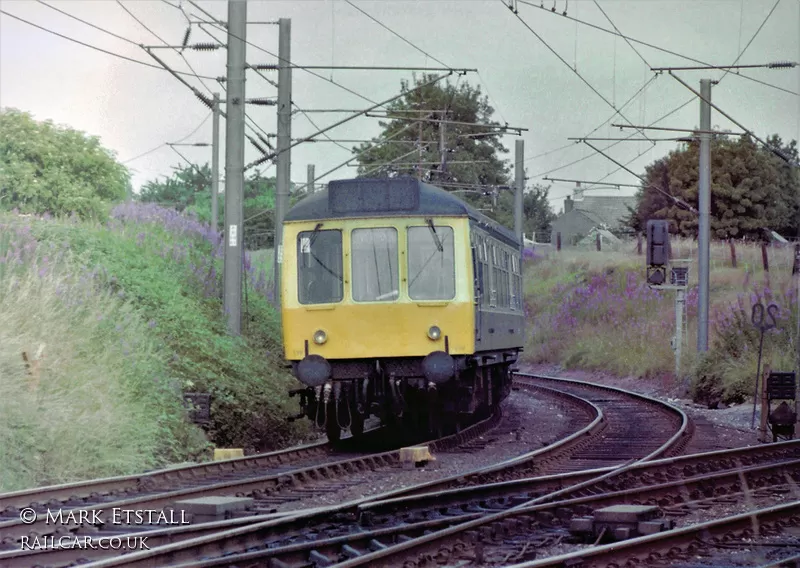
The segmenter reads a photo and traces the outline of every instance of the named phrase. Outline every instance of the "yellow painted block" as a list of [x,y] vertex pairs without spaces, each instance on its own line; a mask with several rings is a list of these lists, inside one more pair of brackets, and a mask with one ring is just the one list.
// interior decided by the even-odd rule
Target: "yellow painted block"
[[435,459],[430,453],[428,446],[417,446],[413,447],[400,448],[400,461],[404,463],[416,463],[426,461],[431,461]]
[[213,457],[214,461],[219,461],[224,460],[244,457],[243,449],[214,449],[214,455]]

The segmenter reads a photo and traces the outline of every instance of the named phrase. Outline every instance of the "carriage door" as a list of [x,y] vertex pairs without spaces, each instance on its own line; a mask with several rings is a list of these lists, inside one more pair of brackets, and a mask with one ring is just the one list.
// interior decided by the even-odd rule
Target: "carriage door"
[[482,318],[483,290],[483,265],[480,261],[479,254],[479,248],[480,244],[473,242],[472,251],[472,256],[474,280],[475,332],[475,339],[476,343],[481,341]]

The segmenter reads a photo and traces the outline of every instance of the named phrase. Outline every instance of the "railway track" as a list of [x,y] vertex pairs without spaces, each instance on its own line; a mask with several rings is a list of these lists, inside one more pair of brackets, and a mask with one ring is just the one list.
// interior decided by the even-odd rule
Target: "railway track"
[[[277,568],[332,564],[353,557],[348,566],[423,566],[426,559],[481,559],[480,563],[516,555],[528,544],[528,554],[536,554],[555,537],[565,534],[571,517],[587,514],[599,507],[621,503],[655,504],[675,510],[679,506],[689,507],[713,499],[738,499],[742,491],[773,489],[788,475],[795,483],[800,480],[800,440],[779,445],[712,452],[636,464],[623,473],[627,480],[601,475],[555,492],[546,493],[554,486],[555,479],[536,479],[464,489],[380,502],[369,502],[338,511],[331,508],[302,517],[271,521],[223,534],[213,534],[224,527],[184,527],[182,537],[195,539],[191,550],[181,541],[165,547],[180,536],[173,533],[150,533],[151,550],[91,566],[164,566],[168,565],[225,566],[271,566]],[[43,564],[57,566],[58,550],[36,557]],[[317,517],[317,524],[308,524],[309,517]],[[0,566],[11,557],[0,556]],[[483,550],[475,551],[479,542]]]
[[[165,512],[161,522],[181,515],[172,508],[176,501],[211,496],[253,496],[261,501],[247,515],[275,513],[271,503],[274,495],[283,493],[283,500],[301,500],[313,486],[336,484],[359,471],[371,471],[400,464],[400,451],[396,450],[367,453],[355,449],[355,441],[345,440],[334,447],[327,442],[256,456],[157,471],[140,476],[130,476],[35,489],[0,496],[4,520],[0,522],[0,550],[19,550],[23,538],[50,536],[76,533],[84,527],[93,532],[99,526],[121,525],[114,517],[114,511],[153,511],[150,517],[158,518],[158,512]],[[496,425],[503,413],[499,412],[460,433],[430,442],[431,449],[440,451],[468,442]],[[380,447],[381,441],[367,439],[367,447]],[[129,531],[139,531],[141,527],[129,526]],[[379,429],[371,434],[376,438],[380,436]],[[32,515],[24,521],[20,517],[28,514]],[[294,493],[294,497],[287,497],[285,493]],[[147,522],[145,528],[155,528]]]
[[[520,388],[549,391],[544,385],[566,385],[559,396],[577,400],[576,391],[597,401],[582,400],[583,410],[594,409],[595,418],[583,429],[547,448],[471,473],[394,492],[383,496],[396,498],[466,483],[476,484],[490,477],[495,481],[510,475],[520,477],[530,471],[548,470],[562,473],[557,477],[551,476],[545,483],[568,483],[601,475],[619,465],[620,457],[590,451],[591,441],[604,440],[608,443],[623,444],[621,438],[631,418],[645,413],[650,419],[654,441],[640,440],[636,446],[637,458],[644,460],[678,451],[686,442],[690,426],[684,414],[671,406],[624,391],[582,383],[555,379],[527,377],[518,384]],[[322,535],[348,530],[337,526],[337,522],[353,526],[352,518],[340,519],[352,513],[353,507],[368,507],[368,501],[377,500],[373,497],[347,506],[322,509],[295,516],[267,520],[248,527],[237,527],[215,535],[208,531],[200,536],[187,528],[153,534],[152,544],[188,539],[155,550],[133,553],[117,560],[111,560],[97,565],[127,565],[141,557],[141,565],[162,565],[182,559],[195,559],[205,556],[218,556],[225,551],[232,552],[267,543],[274,548],[282,541],[296,539],[290,546],[303,546],[295,541],[304,533],[314,540],[319,540]],[[591,472],[568,473],[577,470],[576,463],[583,467],[602,465]],[[653,408],[669,415],[661,420],[652,420]],[[631,397],[638,402],[632,406],[626,397]],[[197,530],[206,530],[198,525]]]

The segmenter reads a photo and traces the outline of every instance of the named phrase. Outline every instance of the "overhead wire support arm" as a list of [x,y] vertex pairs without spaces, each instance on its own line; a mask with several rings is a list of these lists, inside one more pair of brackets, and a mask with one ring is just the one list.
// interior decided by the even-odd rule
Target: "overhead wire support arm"
[[[308,65],[292,64],[287,66],[296,69],[333,70],[358,70],[381,71],[413,71],[436,72],[447,72],[456,73],[463,75],[469,72],[477,72],[477,69],[456,68],[444,67],[392,66],[338,66]],[[278,69],[278,64],[257,64],[250,66],[255,69],[273,71]]]
[[582,141],[586,140],[595,141],[630,141],[637,142],[652,141],[656,142],[665,141],[687,141],[691,139],[687,137],[652,138],[637,138],[627,137],[623,138],[607,137],[571,137],[567,140],[574,141]]
[[682,67],[678,66],[668,67],[651,68],[651,71],[659,73],[663,72],[697,70],[722,70],[739,69],[762,68],[778,69],[783,68],[793,68],[797,66],[797,62],[785,61],[778,61],[765,64],[737,65],[724,65],[718,66],[714,65],[700,66],[686,66]]
[[193,44],[172,46],[168,45],[158,46],[145,46],[146,49],[170,49],[177,50],[190,49],[200,51],[211,51],[226,47],[223,45],[206,42]]
[[630,173],[639,179],[649,187],[654,189],[671,199],[677,204],[684,206],[690,211],[696,214],[699,212],[694,207],[682,200],[674,196],[660,188],[652,184],[647,183],[646,179],[628,168],[628,167],[611,157],[587,141],[582,141],[588,146],[614,163],[618,166]]
[[[415,88],[392,97],[382,102],[378,103],[351,116],[341,120],[306,137],[292,143],[283,151],[288,150],[304,142],[306,142],[356,118],[366,114],[375,109],[390,103],[413,92],[424,88],[434,84],[453,74],[448,72],[448,74],[439,76]],[[262,157],[245,166],[245,171],[277,157],[278,152],[273,152]]]
[[[655,130],[668,131],[682,132],[702,134],[709,134],[738,135],[743,135],[746,133],[731,132],[712,130],[678,128],[664,127],[644,126],[640,126],[617,124],[612,124],[611,127],[617,127],[621,129],[626,128]],[[580,140],[588,139],[587,137]]]
[[[509,130],[519,132],[528,131],[528,128],[510,126],[506,124],[496,124],[474,123],[448,120],[444,119],[401,117],[393,117],[389,115],[392,111],[387,111],[387,114],[376,114],[369,111],[365,113],[367,117],[376,118],[395,118],[406,121],[415,122],[421,122],[438,123],[454,125],[471,126],[476,126],[488,128],[493,128],[503,130]],[[438,111],[430,111],[434,112]]]
[[759,142],[767,149],[790,165],[797,167],[800,165],[794,162],[780,150],[768,144],[754,133],[706,98],[699,92],[689,85],[679,77],[670,71],[669,74],[677,80],[699,98],[711,107],[740,128],[747,134]]
[[562,182],[573,183],[586,183],[594,185],[601,185],[617,187],[624,187],[639,188],[639,185],[619,183],[610,182],[594,181],[581,180],[544,177],[543,179],[546,181]]

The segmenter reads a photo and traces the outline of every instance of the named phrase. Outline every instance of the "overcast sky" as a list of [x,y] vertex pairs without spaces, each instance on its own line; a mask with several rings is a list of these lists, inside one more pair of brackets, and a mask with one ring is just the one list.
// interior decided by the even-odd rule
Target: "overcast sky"
[[[731,65],[746,46],[738,64],[764,64],[776,61],[800,61],[800,0],[598,0],[543,0],[517,4],[519,18],[500,0],[353,0],[354,4],[425,52],[451,66],[479,69],[463,78],[488,93],[498,121],[524,128],[526,171],[531,183],[542,182],[542,176],[635,184],[638,180],[586,146],[568,142],[567,137],[586,136],[605,121],[647,82],[648,86],[621,111],[632,124],[650,124],[692,98],[693,94],[667,73],[655,77],[650,67],[698,65],[681,55],[714,65]],[[210,112],[172,75],[81,46],[5,15],[0,15],[0,105],[30,112],[38,120],[50,119],[97,136],[132,170],[135,190],[148,180],[169,174],[182,159],[163,143],[178,141],[203,124],[186,142],[211,142]],[[291,58],[296,65],[439,66],[434,61],[341,0],[249,1],[247,21],[260,22],[291,18]],[[171,45],[180,45],[188,23],[184,14],[209,19],[198,7],[221,20],[227,19],[227,1],[139,0],[49,1],[50,5],[133,42],[120,40],[32,0],[1,0],[0,9],[48,29],[120,55],[156,64],[137,44],[163,45],[123,8]],[[790,70],[750,69],[741,72],[769,86],[729,73],[713,90],[712,101],[762,138],[776,132],[786,140],[800,137],[800,66]],[[397,94],[401,79],[411,77],[411,72],[338,70],[310,72],[293,70],[293,101],[303,109],[361,109]],[[350,153],[332,143],[303,144],[292,151],[292,180],[305,183],[307,164],[315,164],[317,176],[346,160]],[[626,163],[636,172],[676,147],[676,142],[622,142],[607,151],[614,159]],[[247,29],[247,61],[252,64],[277,62],[266,50],[278,54],[278,27],[253,23]],[[216,78],[225,74],[226,54],[220,51],[184,53],[198,74]],[[367,139],[380,133],[376,118],[359,118],[329,133],[336,139]],[[656,125],[690,129],[699,125],[699,103],[697,99]],[[276,107],[248,107],[248,115],[269,134],[275,132]],[[277,90],[253,72],[247,74],[246,97],[276,96]],[[681,71],[677,74],[697,89],[701,78],[722,79],[723,71]],[[292,137],[308,136],[318,129],[299,113],[293,118]],[[626,120],[618,116],[594,132],[593,137],[621,137],[633,133],[608,126]],[[549,195],[557,213],[573,184],[554,183]],[[176,52],[164,49],[156,51],[175,70],[190,71]],[[210,148],[180,148],[194,162],[210,161]],[[315,113],[310,116],[321,128],[342,119],[343,114]],[[219,83],[187,78],[203,92],[223,91]],[[714,110],[711,125],[723,129],[740,129]],[[620,32],[656,47],[632,43],[586,24]],[[355,167],[343,167],[322,181],[355,176]],[[195,25],[189,43],[212,40]],[[599,194],[633,194],[633,187],[594,193]],[[647,131],[650,137],[672,137],[678,133]],[[503,139],[512,159],[515,136]],[[260,154],[248,144],[246,161]],[[225,35],[212,27],[204,27],[224,42]],[[358,92],[363,99],[324,79]],[[591,142],[601,148],[613,142]]]

